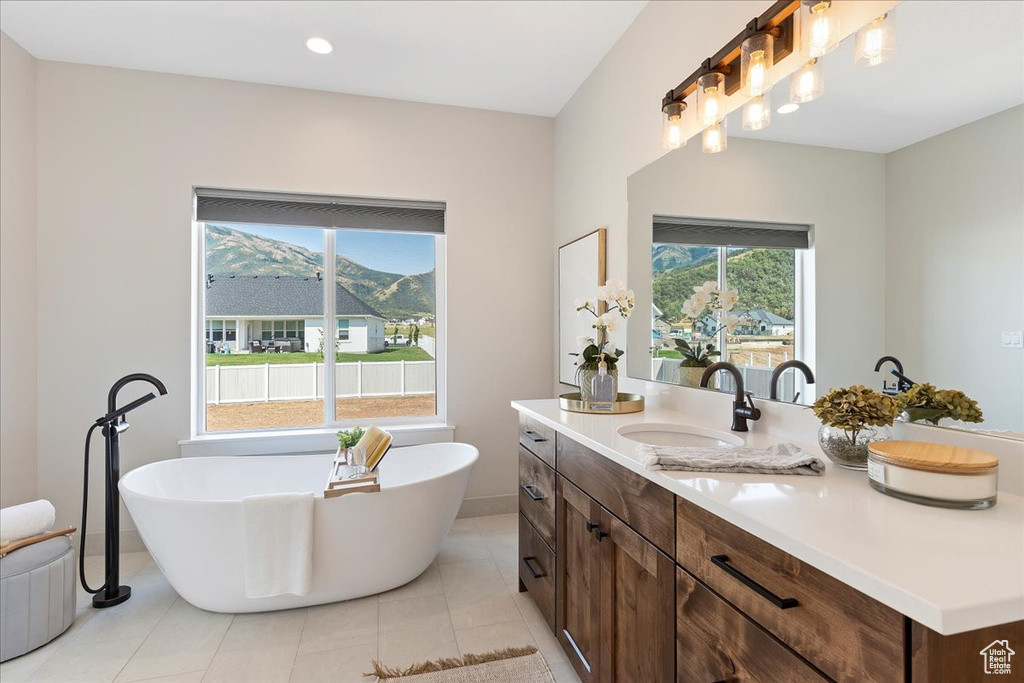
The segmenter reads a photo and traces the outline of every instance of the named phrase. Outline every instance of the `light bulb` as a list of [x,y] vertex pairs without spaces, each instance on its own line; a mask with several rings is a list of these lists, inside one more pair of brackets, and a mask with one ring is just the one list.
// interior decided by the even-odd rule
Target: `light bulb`
[[790,101],[794,103],[805,103],[815,100],[824,93],[824,84],[820,66],[815,58],[808,62],[790,77]]
[[317,54],[324,55],[329,54],[333,49],[332,44],[324,38],[316,37],[312,37],[307,40],[306,45],[308,49]]
[[767,33],[758,33],[747,38],[742,42],[741,57],[741,93],[748,96],[757,96],[762,94],[770,87],[769,78],[769,70],[774,63],[774,39],[772,35]]
[[727,147],[726,119],[724,119],[709,126],[703,131],[702,138],[702,151],[706,153],[718,153],[724,151]]
[[821,57],[835,49],[839,41],[839,23],[838,18],[832,10],[832,2],[828,0],[804,0],[804,5],[808,8],[808,12],[802,17],[802,50],[806,56],[813,58]]
[[855,40],[855,64],[862,66],[874,66],[884,63],[894,56],[896,49],[896,39],[895,22],[891,12],[870,22],[857,32]]
[[771,119],[771,114],[770,91],[766,91],[763,95],[756,96],[744,105],[742,115],[742,126],[744,130],[753,131],[760,130],[770,125]]
[[725,78],[723,74],[718,72],[710,72],[699,77],[697,83],[697,98],[698,120],[701,126],[706,127],[719,121],[725,115],[724,94],[724,88]]
[[681,113],[685,110],[686,106],[685,102],[681,103],[674,102],[664,107],[663,130],[662,143],[665,150],[672,150],[685,146],[686,140],[683,134]]

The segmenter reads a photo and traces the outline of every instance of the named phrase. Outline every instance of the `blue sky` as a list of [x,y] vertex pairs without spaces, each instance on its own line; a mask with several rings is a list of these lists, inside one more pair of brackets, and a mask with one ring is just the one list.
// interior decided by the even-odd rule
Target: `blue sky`
[[[352,230],[337,230],[336,235],[336,249],[339,254],[371,269],[404,275],[421,274],[434,268],[433,235],[422,234]],[[294,244],[318,253],[323,252],[322,233],[320,229],[313,229],[275,226],[233,225],[232,228],[272,239]]]

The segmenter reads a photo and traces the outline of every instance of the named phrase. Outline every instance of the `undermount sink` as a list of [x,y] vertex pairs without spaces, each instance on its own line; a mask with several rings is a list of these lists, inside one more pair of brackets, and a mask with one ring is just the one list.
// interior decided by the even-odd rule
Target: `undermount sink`
[[743,441],[738,437],[728,433],[695,426],[666,423],[635,423],[620,427],[617,431],[620,436],[639,443],[657,446],[675,446],[717,448],[725,448],[742,445]]

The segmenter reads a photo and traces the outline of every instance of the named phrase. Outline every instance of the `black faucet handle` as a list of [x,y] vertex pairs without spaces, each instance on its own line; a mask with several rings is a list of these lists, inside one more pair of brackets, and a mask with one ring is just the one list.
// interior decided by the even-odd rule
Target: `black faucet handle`
[[737,409],[742,411],[745,418],[757,421],[761,415],[761,410],[755,406],[753,399],[754,397],[752,392],[746,390],[745,397],[746,405]]

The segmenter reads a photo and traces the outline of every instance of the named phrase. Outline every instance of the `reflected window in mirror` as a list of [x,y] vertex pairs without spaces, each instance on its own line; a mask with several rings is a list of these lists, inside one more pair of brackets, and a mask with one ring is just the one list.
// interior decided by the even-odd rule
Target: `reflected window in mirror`
[[[769,398],[773,371],[783,363],[807,357],[800,304],[802,296],[801,255],[809,246],[809,226],[801,226],[712,221],[660,216],[655,218],[652,253],[653,297],[651,344],[651,379],[696,387],[705,368],[720,359],[736,365],[744,379],[744,389],[761,398]],[[777,396],[780,400],[805,402],[811,396],[800,373],[786,372],[778,378]],[[718,373],[710,387],[727,392],[735,392],[734,380],[728,373]]]

